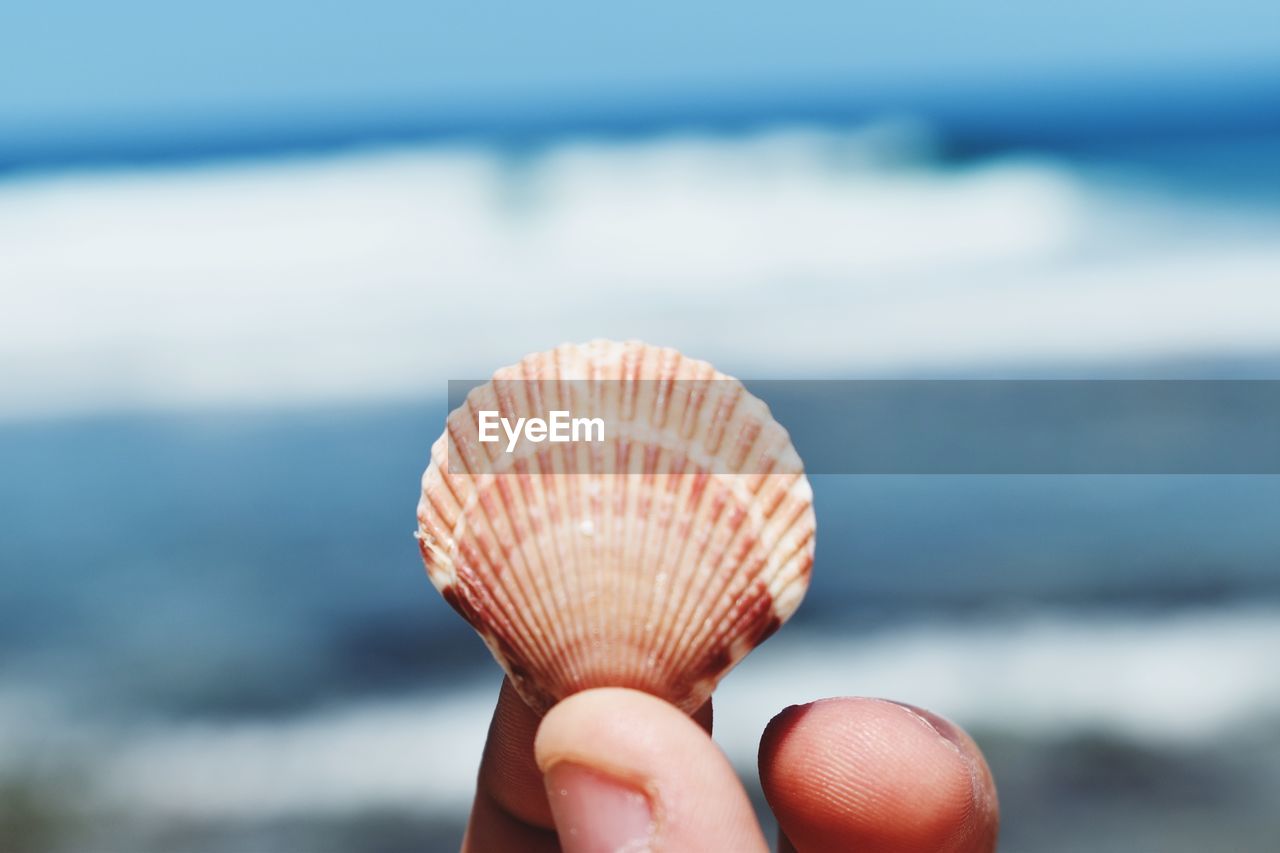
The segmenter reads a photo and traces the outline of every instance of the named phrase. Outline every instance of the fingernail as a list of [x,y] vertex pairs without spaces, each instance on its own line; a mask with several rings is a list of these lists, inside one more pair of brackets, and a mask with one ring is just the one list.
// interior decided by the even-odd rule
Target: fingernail
[[970,741],[960,728],[945,718],[907,703],[897,703],[908,710],[954,748],[969,774],[974,792],[975,800],[980,803],[984,800],[994,802],[996,798],[994,782],[986,765],[975,758],[970,747]]
[[654,833],[654,823],[650,801],[641,790],[586,766],[566,761],[553,764],[544,775],[551,809],[564,853],[642,853],[651,849]]
[[966,752],[966,745],[964,736],[958,728],[948,720],[933,713],[908,703],[889,700],[894,704],[906,709],[922,723],[961,752]]

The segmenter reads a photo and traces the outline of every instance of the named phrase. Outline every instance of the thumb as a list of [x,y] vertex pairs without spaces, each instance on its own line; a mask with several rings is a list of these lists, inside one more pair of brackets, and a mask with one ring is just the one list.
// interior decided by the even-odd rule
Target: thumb
[[572,695],[550,710],[538,728],[534,753],[546,785],[552,814],[564,853],[633,853],[650,850],[709,850],[764,851],[768,849],[746,793],[725,756],[699,725],[672,705],[642,692],[621,688],[601,688]]

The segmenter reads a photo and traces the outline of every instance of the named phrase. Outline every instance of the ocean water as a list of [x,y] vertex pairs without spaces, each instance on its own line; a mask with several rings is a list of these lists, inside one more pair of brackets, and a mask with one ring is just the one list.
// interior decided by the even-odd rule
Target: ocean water
[[[945,140],[916,122],[858,128],[803,126],[719,136],[684,132],[609,140],[568,138],[535,150],[432,144],[160,168],[18,176],[0,184],[0,270],[5,306],[0,352],[0,566],[0,838],[29,851],[445,850],[458,839],[499,673],[480,643],[429,588],[412,537],[418,478],[443,421],[447,379],[485,374],[531,350],[594,337],[638,337],[674,346],[751,378],[978,377],[1280,378],[1280,183],[1274,139],[1235,139],[947,159]],[[997,771],[1009,850],[1272,850],[1280,828],[1266,793],[1280,789],[1280,564],[1280,476],[846,476],[814,477],[820,534],[813,589],[794,621],[727,678],[717,696],[717,738],[748,779],[762,725],[784,705],[832,694],[882,695],[931,707],[974,730]]]

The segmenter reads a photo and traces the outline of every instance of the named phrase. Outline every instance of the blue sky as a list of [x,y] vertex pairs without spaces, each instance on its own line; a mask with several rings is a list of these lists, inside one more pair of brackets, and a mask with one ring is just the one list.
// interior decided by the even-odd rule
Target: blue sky
[[1272,0],[1079,0],[1051,4],[1012,0],[893,2],[692,3],[660,0],[631,4],[585,2],[534,3],[282,0],[179,4],[157,0],[9,0],[0,12],[0,145],[79,136],[130,136],[193,123],[203,128],[245,126],[297,116],[351,117],[407,109],[424,119],[516,115],[546,108],[568,113],[623,101],[650,104],[788,97],[791,92],[999,86],[1022,80],[1184,79],[1201,73],[1263,75],[1273,82],[1280,64],[1280,4]]

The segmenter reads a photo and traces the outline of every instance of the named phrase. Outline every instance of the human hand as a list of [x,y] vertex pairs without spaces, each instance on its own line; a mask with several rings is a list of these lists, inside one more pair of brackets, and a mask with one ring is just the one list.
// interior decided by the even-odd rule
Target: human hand
[[[712,714],[710,701],[691,718],[661,700],[634,690],[602,688],[571,695],[539,720],[504,679],[481,764],[476,797],[463,846],[463,851],[592,851],[721,851],[743,853],[769,850],[746,793],[728,761],[710,737]],[[759,752],[760,782],[781,828],[780,851],[820,851],[984,853],[995,849],[999,817],[994,783],[982,755],[968,735],[944,719],[912,707],[877,699],[837,698],[786,708],[765,728]]]

